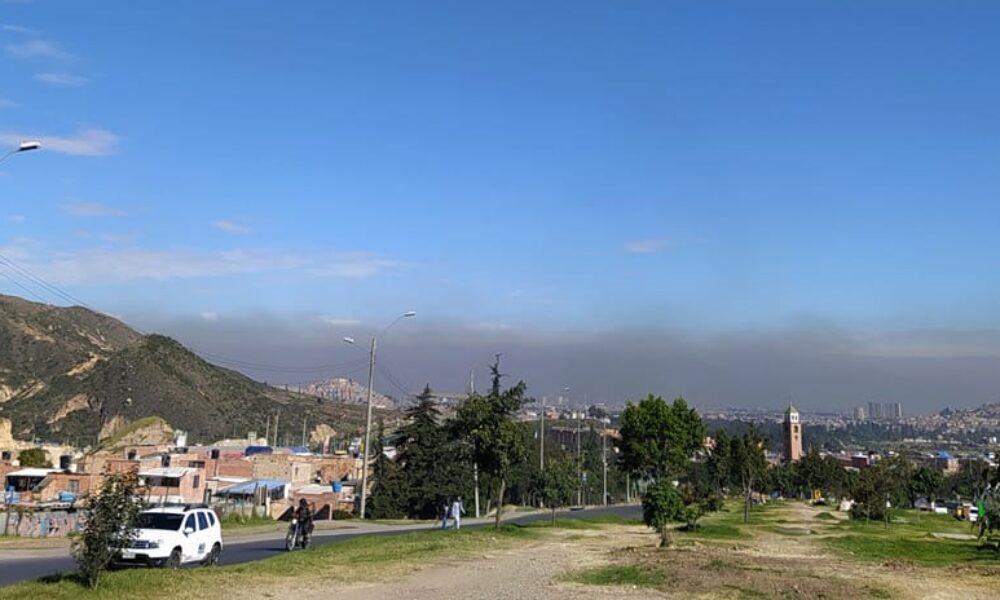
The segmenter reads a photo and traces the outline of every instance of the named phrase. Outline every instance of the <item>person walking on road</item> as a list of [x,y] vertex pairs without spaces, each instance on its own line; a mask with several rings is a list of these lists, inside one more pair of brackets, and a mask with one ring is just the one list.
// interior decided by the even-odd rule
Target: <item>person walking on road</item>
[[445,500],[441,508],[441,526],[442,530],[447,529],[448,520],[449,516],[449,504],[447,500]]
[[457,497],[453,502],[450,509],[451,516],[454,520],[454,529],[460,529],[461,515],[465,513],[464,505],[463,505],[461,497]]

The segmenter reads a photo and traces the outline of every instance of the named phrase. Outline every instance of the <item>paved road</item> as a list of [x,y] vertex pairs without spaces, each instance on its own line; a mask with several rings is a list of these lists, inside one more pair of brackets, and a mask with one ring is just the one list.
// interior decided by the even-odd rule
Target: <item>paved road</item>
[[[46,576],[73,571],[76,567],[66,550],[53,550],[19,556],[15,555],[17,551],[4,551],[0,556],[0,586],[10,585],[21,581],[38,579]],[[222,565],[236,564],[263,559],[285,552],[283,533],[265,539],[255,538],[227,542],[221,561]],[[390,526],[364,525],[358,529],[325,531],[317,530],[314,535],[313,545],[322,545],[341,542],[365,535],[395,535],[422,530],[433,529],[437,527],[420,524],[394,527]],[[557,513],[558,518],[581,518],[612,514],[628,518],[641,517],[640,507],[632,505],[604,507],[573,511],[565,511]],[[523,524],[550,519],[550,513],[533,513],[524,515],[515,514],[503,521],[508,524]],[[463,521],[463,527],[472,528],[492,525],[492,519],[470,520]]]

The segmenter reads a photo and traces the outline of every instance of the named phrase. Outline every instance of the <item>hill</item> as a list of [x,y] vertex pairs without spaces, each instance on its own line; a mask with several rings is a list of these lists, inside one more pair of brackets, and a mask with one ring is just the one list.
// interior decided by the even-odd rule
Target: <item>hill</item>
[[188,431],[191,443],[263,432],[279,413],[279,442],[301,440],[304,418],[308,430],[322,424],[334,428],[338,435],[354,434],[364,421],[361,407],[276,389],[233,371],[210,364],[173,339],[160,335],[142,335],[115,319],[84,308],[50,306],[0,294],[0,417],[12,419],[14,435],[25,440],[34,437],[91,446],[99,435],[111,435],[116,428],[145,417],[160,416],[174,428]]

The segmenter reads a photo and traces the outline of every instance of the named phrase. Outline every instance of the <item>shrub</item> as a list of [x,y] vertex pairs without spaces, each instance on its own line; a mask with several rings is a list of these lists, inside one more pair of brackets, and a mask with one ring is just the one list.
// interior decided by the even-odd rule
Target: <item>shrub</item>
[[669,527],[670,523],[685,520],[685,506],[680,493],[671,481],[661,479],[649,487],[642,499],[643,516],[644,524],[660,533],[660,546],[670,546]]
[[336,509],[331,512],[331,518],[334,520],[344,520],[353,519],[354,515],[349,511],[344,510],[340,509]]
[[82,532],[73,540],[72,554],[77,564],[80,579],[87,587],[94,588],[98,586],[101,576],[117,553],[131,544],[136,534],[135,528],[137,516],[141,509],[141,504],[135,492],[137,481],[135,474],[108,474],[99,492],[91,497],[89,509]]

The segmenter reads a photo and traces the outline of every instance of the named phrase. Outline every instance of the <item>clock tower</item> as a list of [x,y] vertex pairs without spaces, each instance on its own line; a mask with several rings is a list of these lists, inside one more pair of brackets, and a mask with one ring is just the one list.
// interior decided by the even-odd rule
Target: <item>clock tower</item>
[[799,412],[790,404],[785,413],[784,425],[785,441],[785,462],[797,462],[802,457],[802,432]]

